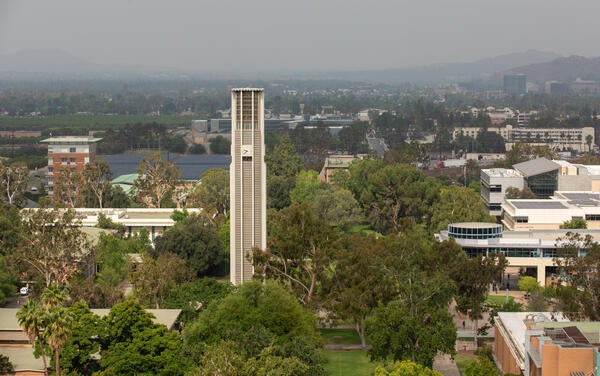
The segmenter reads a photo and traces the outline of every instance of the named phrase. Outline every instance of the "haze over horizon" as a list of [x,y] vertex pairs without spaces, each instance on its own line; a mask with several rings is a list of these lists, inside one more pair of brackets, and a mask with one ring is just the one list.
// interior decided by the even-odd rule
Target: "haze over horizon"
[[593,0],[570,2],[555,0],[508,0],[502,1],[458,0],[450,2],[441,0],[409,1],[380,0],[376,2],[352,0],[307,0],[300,2],[273,0],[242,1],[238,0],[176,0],[169,2],[154,0],[107,0],[100,2],[82,2],[73,0],[35,1],[3,0],[0,4],[0,55],[13,54],[22,50],[62,50],[91,63],[113,65],[138,65],[175,68],[200,72],[234,70],[255,71],[278,70],[348,70],[401,68],[452,62],[464,62],[532,49],[567,55],[600,56],[600,47],[595,42],[600,32],[595,26],[595,15],[600,12],[600,2]]

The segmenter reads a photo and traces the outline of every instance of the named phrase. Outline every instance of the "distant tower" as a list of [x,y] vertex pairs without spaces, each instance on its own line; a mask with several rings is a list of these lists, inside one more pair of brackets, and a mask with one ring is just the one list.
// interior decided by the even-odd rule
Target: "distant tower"
[[230,212],[230,279],[233,284],[237,285],[252,278],[254,270],[249,256],[253,247],[266,249],[266,166],[264,158],[264,89],[248,88],[231,89],[231,147],[230,186],[231,207]]

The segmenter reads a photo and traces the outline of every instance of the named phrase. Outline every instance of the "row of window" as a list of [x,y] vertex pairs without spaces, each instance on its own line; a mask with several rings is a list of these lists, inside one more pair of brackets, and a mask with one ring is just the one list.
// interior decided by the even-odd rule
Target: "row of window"
[[475,248],[465,247],[464,250],[470,258],[481,256],[487,257],[487,256],[504,254],[507,257],[525,257],[534,258],[540,257],[551,258],[556,257],[556,249],[552,248],[508,248],[504,247],[498,248]]
[[[75,153],[77,152],[76,147],[69,147],[68,150],[69,153]],[[48,154],[50,154],[54,153],[54,151],[53,147],[48,147]],[[67,149],[65,148],[61,148],[56,152],[67,152]]]

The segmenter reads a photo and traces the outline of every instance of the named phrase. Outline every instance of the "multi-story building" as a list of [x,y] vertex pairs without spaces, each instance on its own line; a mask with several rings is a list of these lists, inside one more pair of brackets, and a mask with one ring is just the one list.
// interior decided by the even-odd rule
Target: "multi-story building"
[[530,376],[559,376],[566,375],[577,376],[598,375],[600,367],[599,345],[600,322],[571,322],[561,312],[500,312],[496,318],[494,327],[495,331],[494,354],[500,368],[504,373],[519,374]]
[[233,284],[239,284],[252,278],[254,273],[251,255],[253,248],[257,247],[261,249],[266,249],[266,167],[264,157],[264,89],[248,88],[232,89],[231,96],[231,140],[230,195],[231,204],[230,241],[230,279]]
[[[494,355],[501,371],[506,374],[525,375],[529,376],[534,375],[540,375],[540,373],[532,373],[530,365],[531,357],[536,355],[529,353],[532,347],[531,336],[532,323],[539,327],[543,326],[576,325],[576,323],[571,323],[565,315],[559,312],[499,312],[495,319],[494,330]],[[551,364],[546,364],[548,373],[544,372],[544,375],[578,375],[569,372],[563,369],[561,373],[550,373]],[[542,361],[541,357],[536,357],[535,361]],[[581,375],[590,375],[590,373],[585,373]],[[568,358],[563,360],[569,362]]]
[[503,88],[506,93],[513,94],[526,94],[526,74],[511,74],[509,75],[504,75]]
[[[448,229],[436,234],[437,240],[442,241],[452,238],[462,247],[468,257],[472,258],[480,256],[485,257],[504,255],[510,267],[522,270],[528,275],[536,277],[542,287],[549,284],[560,274],[556,265],[557,250],[563,244],[556,239],[566,237],[568,232],[576,232],[583,236],[591,235],[593,241],[599,241],[600,234],[597,229],[578,229],[538,228],[509,230],[501,224],[476,222],[468,222],[466,223],[453,223],[448,225]],[[519,277],[514,275],[496,283],[500,288],[509,287],[513,289],[517,287]]]
[[499,216],[501,215],[501,206],[508,188],[513,187],[522,190],[524,187],[524,180],[522,174],[514,169],[493,168],[491,169],[482,169],[480,176],[480,195],[489,211],[490,215]]
[[48,143],[48,163],[47,188],[49,196],[53,195],[54,184],[57,180],[61,169],[66,168],[71,168],[78,173],[82,173],[86,164],[95,162],[96,152],[96,143],[102,139],[82,136],[63,136],[61,137],[51,137],[40,142]]
[[509,151],[516,142],[527,143],[534,145],[547,145],[553,148],[557,148],[561,150],[572,150],[582,152],[591,150],[595,140],[593,127],[573,128],[538,128],[516,127],[507,124],[506,149]]

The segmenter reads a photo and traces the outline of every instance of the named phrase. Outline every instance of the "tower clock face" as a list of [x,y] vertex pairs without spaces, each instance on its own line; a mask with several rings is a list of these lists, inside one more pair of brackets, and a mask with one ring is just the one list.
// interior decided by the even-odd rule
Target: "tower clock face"
[[251,145],[242,145],[241,149],[241,153],[242,157],[252,157],[253,155],[253,146]]

